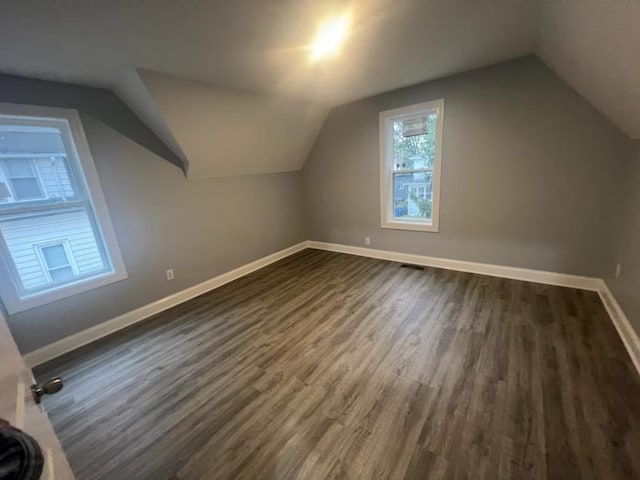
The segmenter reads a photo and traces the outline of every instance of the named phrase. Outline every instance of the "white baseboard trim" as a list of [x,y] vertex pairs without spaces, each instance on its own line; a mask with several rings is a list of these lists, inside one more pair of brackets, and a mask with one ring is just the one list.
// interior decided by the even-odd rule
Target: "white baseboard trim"
[[314,241],[309,241],[308,246],[312,248],[398,262],[446,269],[492,276],[545,284],[596,291],[600,289],[602,279],[568,274],[521,268],[434,257],[352,246]]
[[599,294],[601,299],[631,358],[639,374],[640,374],[640,338],[633,327],[612,293],[604,281],[602,281],[602,285]]
[[306,241],[274,253],[188,288],[126,313],[107,321],[64,338],[24,355],[25,362],[31,368],[35,367],[62,355],[148,318],[161,312],[228,283],[300,251],[308,247]]

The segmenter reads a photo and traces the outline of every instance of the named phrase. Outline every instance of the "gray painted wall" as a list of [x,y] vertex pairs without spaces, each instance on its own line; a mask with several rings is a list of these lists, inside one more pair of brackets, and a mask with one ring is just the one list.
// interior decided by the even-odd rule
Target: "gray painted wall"
[[[131,140],[91,117],[83,115],[83,122],[119,243],[129,275],[129,279],[8,317],[8,322],[21,351],[25,353],[259,258],[305,240],[300,172],[206,180],[186,179],[181,171]],[[165,281],[166,268],[175,268],[176,280]]]
[[616,209],[612,210],[618,221],[612,246],[612,265],[619,263],[622,267],[620,277],[616,279],[612,273],[616,270],[612,269],[606,277],[606,281],[613,294],[638,334],[640,336],[640,141],[635,141],[626,166],[626,182],[621,190],[622,198]]
[[[364,236],[371,236],[373,248],[568,273],[601,276],[611,268],[603,245],[611,229],[611,203],[622,176],[621,166],[629,139],[534,56],[521,59],[379,95],[332,109],[303,170],[304,190],[310,239],[352,245],[364,245]],[[439,98],[445,99],[442,187],[439,233],[415,232],[381,229],[379,215],[379,179],[378,112],[385,110]]]

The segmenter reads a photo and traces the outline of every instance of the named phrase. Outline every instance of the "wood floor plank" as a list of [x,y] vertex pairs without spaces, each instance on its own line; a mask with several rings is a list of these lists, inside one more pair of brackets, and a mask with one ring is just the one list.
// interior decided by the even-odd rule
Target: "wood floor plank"
[[640,479],[640,380],[596,293],[431,268],[416,271],[391,262],[328,252],[306,250],[36,369],[38,379],[61,374],[67,386],[57,395],[46,399],[46,406],[78,480],[99,480],[126,477],[147,480],[308,479],[510,479]]

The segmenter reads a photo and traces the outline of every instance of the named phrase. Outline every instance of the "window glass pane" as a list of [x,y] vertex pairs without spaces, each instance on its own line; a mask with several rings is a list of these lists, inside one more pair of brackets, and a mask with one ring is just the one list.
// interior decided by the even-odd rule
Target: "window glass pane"
[[437,115],[435,113],[418,115],[414,117],[393,120],[393,166],[394,170],[414,169],[432,169],[434,164],[436,136],[435,136]]
[[[70,165],[61,131],[53,126],[17,125],[0,125],[0,205],[10,209],[12,203],[28,200],[41,199],[54,203],[80,199],[81,194],[73,170]],[[14,194],[5,191],[1,184],[12,186]]]
[[49,272],[53,282],[57,283],[60,282],[71,280],[75,277],[72,269],[69,265],[69,267],[65,267],[52,270]]
[[63,244],[51,246],[42,247],[42,253],[45,260],[49,269],[65,266],[69,265],[69,260]]
[[[110,271],[111,267],[104,257],[101,240],[95,229],[89,212],[82,208],[70,208],[58,211],[26,214],[22,216],[12,216],[0,217],[0,233],[22,286],[22,290],[30,293],[48,287],[49,281],[44,268],[53,269],[62,265],[67,266],[69,261],[62,245],[46,247],[42,248],[42,253],[47,265],[43,265],[38,254],[38,246],[43,244],[66,242],[78,271],[76,277]],[[73,270],[70,277],[67,273],[60,273],[59,276],[65,275],[64,279],[73,279]]]
[[432,217],[432,206],[433,172],[419,172],[415,173],[393,173],[393,214],[395,219],[430,221]]
[[36,178],[13,178],[11,181],[16,198],[16,200],[22,200],[35,199],[42,198],[42,193],[40,187]]

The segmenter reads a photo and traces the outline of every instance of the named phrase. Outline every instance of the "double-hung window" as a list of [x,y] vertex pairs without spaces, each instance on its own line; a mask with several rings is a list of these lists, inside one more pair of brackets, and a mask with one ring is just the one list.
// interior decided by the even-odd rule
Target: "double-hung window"
[[126,278],[126,273],[91,155],[77,112],[65,109],[0,104],[0,298],[9,313],[15,313]]
[[437,232],[439,227],[439,205],[444,107],[444,100],[438,100],[382,112],[379,116],[380,128],[380,174],[381,196],[381,227],[386,228]]

